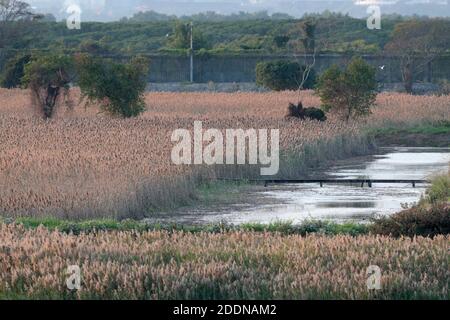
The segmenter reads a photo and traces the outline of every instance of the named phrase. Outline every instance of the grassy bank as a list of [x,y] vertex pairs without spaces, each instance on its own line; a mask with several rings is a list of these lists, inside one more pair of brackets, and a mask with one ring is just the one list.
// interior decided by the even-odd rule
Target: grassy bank
[[[127,231],[146,232],[159,231],[197,233],[252,232],[263,232],[277,233],[283,235],[296,235],[305,236],[310,234],[331,235],[346,235],[355,236],[372,234],[402,236],[435,236],[440,234],[445,235],[450,234],[450,208],[448,204],[450,200],[450,170],[449,173],[435,176],[425,194],[417,205],[390,216],[373,219],[371,223],[363,224],[350,222],[346,223],[337,223],[329,221],[307,220],[300,224],[293,224],[288,221],[279,221],[268,224],[252,223],[233,225],[224,223],[204,225],[194,225],[151,223],[129,219],[124,220],[110,219],[101,219],[77,221],[61,219],[53,217],[22,217],[13,219],[0,218],[0,223],[21,225],[27,229],[35,229],[39,227],[43,227],[51,231],[57,231],[68,234],[94,233],[104,231]],[[244,181],[230,182],[219,181],[201,185],[199,189],[200,196],[199,201],[206,204],[210,202],[223,201],[231,201],[228,193],[232,190],[237,193],[244,187],[248,187],[248,183]]]
[[430,207],[418,206],[407,209],[388,217],[380,217],[375,219],[370,223],[365,224],[349,222],[345,223],[337,223],[329,221],[313,220],[305,221],[299,225],[283,221],[266,224],[250,223],[239,225],[233,225],[224,223],[220,224],[193,225],[177,224],[151,224],[133,220],[126,220],[120,221],[109,219],[88,220],[79,222],[54,218],[20,218],[13,220],[4,220],[0,223],[21,225],[27,229],[36,229],[40,227],[53,231],[76,235],[103,232],[146,232],[163,231],[171,233],[182,232],[194,234],[208,233],[246,232],[279,234],[286,236],[292,235],[305,236],[314,234],[327,236],[346,235],[350,236],[371,235],[382,235],[398,237],[405,236],[413,237],[418,236],[433,237],[439,235],[450,235],[450,206],[441,203]]
[[4,220],[3,223],[10,224],[17,224],[29,229],[35,229],[43,227],[51,231],[57,231],[68,234],[96,233],[103,231],[134,231],[138,232],[157,231],[196,233],[213,233],[236,232],[257,232],[262,233],[267,232],[274,233],[278,233],[282,235],[298,235],[305,236],[309,234],[336,235],[349,235],[354,236],[368,234],[370,229],[368,225],[353,223],[347,223],[341,224],[328,221],[322,221],[316,220],[306,221],[299,225],[295,225],[289,222],[276,222],[268,224],[264,224],[250,223],[241,225],[221,224],[199,225],[167,224],[150,224],[139,221],[131,220],[126,220],[120,221],[109,219],[90,220],[77,222],[49,217],[47,218],[20,218],[13,220]]
[[421,147],[450,147],[450,121],[440,121],[442,122],[420,124],[416,126],[409,127],[389,126],[370,130],[369,132],[374,138],[379,146],[398,146]]

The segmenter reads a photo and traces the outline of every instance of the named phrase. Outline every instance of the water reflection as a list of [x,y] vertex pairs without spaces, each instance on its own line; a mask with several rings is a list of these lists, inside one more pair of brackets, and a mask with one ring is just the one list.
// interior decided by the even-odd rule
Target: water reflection
[[330,202],[318,203],[317,206],[319,208],[375,208],[377,207],[376,202],[368,202],[362,201],[358,202],[356,201],[350,202],[344,201],[342,202]]

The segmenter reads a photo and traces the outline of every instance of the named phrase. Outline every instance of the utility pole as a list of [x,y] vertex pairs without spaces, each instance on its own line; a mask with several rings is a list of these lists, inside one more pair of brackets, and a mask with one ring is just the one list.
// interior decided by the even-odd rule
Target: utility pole
[[190,82],[193,83],[194,81],[194,55],[193,36],[193,22],[191,22],[190,27]]

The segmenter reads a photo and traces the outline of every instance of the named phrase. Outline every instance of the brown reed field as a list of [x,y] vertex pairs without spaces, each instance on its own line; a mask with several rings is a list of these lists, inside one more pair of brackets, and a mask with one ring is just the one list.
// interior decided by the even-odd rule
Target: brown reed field
[[[449,237],[439,236],[433,238],[392,238],[381,236],[361,236],[356,238],[348,236],[284,236],[280,234],[243,232],[205,233],[192,233],[157,231],[143,232],[99,232],[74,236],[42,228],[30,229],[14,224],[0,224],[0,266],[5,272],[0,272],[0,298],[7,299],[225,299],[449,299],[450,263],[448,253]],[[381,291],[368,291],[366,270],[371,264],[382,268]],[[78,265],[81,269],[81,288],[75,292],[69,291],[66,286],[68,265]]]
[[[326,123],[308,121],[290,120],[285,117],[288,103],[302,100],[305,106],[320,106],[320,101],[312,92],[246,93],[148,93],[145,99],[149,110],[136,119],[117,119],[98,113],[98,108],[93,107],[87,108],[77,103],[79,95],[76,89],[72,90],[71,97],[74,105],[71,109],[61,108],[54,119],[47,121],[42,120],[33,112],[28,91],[0,89],[0,215],[7,217],[30,216],[36,217],[53,216],[66,219],[109,218],[142,218],[151,211],[184,203],[196,197],[195,188],[202,179],[209,179],[225,173],[218,168],[206,168],[178,167],[171,164],[170,155],[173,144],[170,139],[173,129],[192,128],[194,120],[202,120],[205,128],[249,128],[280,129],[280,145],[286,156],[281,164],[281,175],[288,176],[305,172],[311,164],[324,163],[328,160],[367,153],[371,145],[363,133],[369,128],[388,126],[411,126],[450,119],[450,96],[412,96],[400,94],[380,94],[372,115],[364,121],[343,122],[331,115]],[[245,177],[251,175],[252,169],[241,165],[236,175]]]

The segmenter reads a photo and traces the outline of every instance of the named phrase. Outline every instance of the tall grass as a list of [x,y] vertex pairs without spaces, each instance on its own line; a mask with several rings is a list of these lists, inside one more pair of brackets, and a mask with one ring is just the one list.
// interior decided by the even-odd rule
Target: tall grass
[[[0,224],[0,298],[61,299],[374,299],[449,299],[449,282],[448,237],[438,236],[433,239],[417,237],[393,239],[388,237],[362,236],[358,237],[342,236],[284,236],[280,234],[244,232],[206,233],[193,233],[158,231],[148,232],[129,231],[88,233],[77,236],[50,231],[44,228],[26,229],[22,226]],[[371,265],[380,266],[382,273],[382,290],[375,292],[368,290],[366,284],[366,270]],[[82,272],[81,290],[72,293],[66,288],[67,270],[68,265],[79,265]]]
[[[280,129],[283,155],[280,171],[280,176],[293,177],[306,174],[310,168],[329,160],[367,153],[372,145],[362,134],[368,127],[428,123],[450,118],[449,97],[415,97],[398,94],[381,94],[378,99],[378,106],[367,121],[344,123],[332,116],[327,123],[285,119],[287,104],[298,99],[297,92],[271,93],[149,93],[146,97],[149,110],[138,119],[117,119],[98,114],[95,108],[87,109],[77,106],[72,110],[60,110],[52,121],[43,121],[32,114],[27,90],[1,90],[0,96],[0,215],[16,217],[21,216],[53,216],[66,219],[117,218],[141,218],[152,211],[190,202],[196,199],[196,187],[203,182],[218,177],[254,177],[260,169],[254,166],[220,167],[177,167],[171,164],[170,156],[172,145],[170,137],[174,129],[183,128],[192,129],[194,120],[202,120],[205,128],[255,128]],[[304,92],[300,95],[305,106],[319,106],[320,100],[310,92]],[[71,100],[76,101],[77,91],[73,90]]]
[[427,191],[425,200],[432,205],[435,205],[441,203],[450,202],[450,169],[448,174],[442,175],[437,176],[433,178],[431,182],[431,187]]

